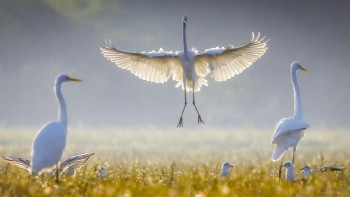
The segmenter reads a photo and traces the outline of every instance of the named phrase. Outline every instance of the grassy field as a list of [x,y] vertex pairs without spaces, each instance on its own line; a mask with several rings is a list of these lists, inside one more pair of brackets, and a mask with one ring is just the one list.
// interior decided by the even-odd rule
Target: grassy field
[[[33,178],[17,167],[8,165],[5,161],[0,161],[0,196],[350,196],[349,176],[348,172],[315,173],[309,181],[298,180],[292,183],[278,180],[278,163],[273,163],[269,160],[273,147],[270,143],[271,130],[259,130],[255,128],[230,129],[200,129],[196,130],[180,129],[142,128],[122,128],[116,129],[101,128],[97,129],[70,129],[68,136],[67,147],[63,157],[88,152],[96,153],[84,168],[78,171],[76,177],[63,177],[60,183],[56,184],[53,178]],[[334,129],[330,130],[310,128],[299,145],[296,156],[296,168],[298,169],[307,163],[313,167],[337,163],[348,168],[350,164],[348,144],[349,135],[346,129]],[[29,158],[31,143],[36,131],[29,129],[0,129],[0,154],[10,156]],[[223,161],[228,161],[235,166],[228,178],[218,177]],[[105,166],[108,171],[108,177],[104,179],[97,179],[97,169],[101,166]],[[288,152],[286,159],[292,156]]]

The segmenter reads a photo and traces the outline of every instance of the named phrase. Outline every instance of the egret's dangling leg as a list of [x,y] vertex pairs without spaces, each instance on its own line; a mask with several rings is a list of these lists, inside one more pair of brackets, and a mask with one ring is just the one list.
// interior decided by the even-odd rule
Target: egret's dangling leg
[[56,183],[59,183],[59,173],[58,162],[56,165],[56,174],[55,172],[56,178]]
[[284,157],[284,156],[283,154],[281,161],[279,169],[279,180],[280,182],[282,172],[282,168]]
[[293,146],[293,155],[292,162],[294,166],[295,153],[296,151],[296,146],[297,145]]
[[196,106],[195,101],[195,93],[194,89],[195,91],[194,87],[194,83],[192,80],[192,86],[193,90],[192,88],[193,92],[193,104],[197,112],[198,116],[198,124],[202,123],[205,124],[201,117],[201,116]]
[[183,115],[183,114],[187,104],[186,91],[186,85],[184,85],[184,91],[185,101],[184,105],[180,118],[179,122],[177,126],[178,127],[183,127],[183,117],[182,119]]

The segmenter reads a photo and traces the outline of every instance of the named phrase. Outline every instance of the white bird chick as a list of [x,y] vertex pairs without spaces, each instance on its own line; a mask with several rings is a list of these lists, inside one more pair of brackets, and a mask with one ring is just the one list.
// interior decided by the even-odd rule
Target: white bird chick
[[305,179],[308,179],[312,172],[310,166],[308,165],[304,165],[304,167],[299,170],[303,171],[303,173],[302,173]]
[[228,176],[230,172],[230,168],[231,168],[235,167],[228,162],[224,162],[222,166],[222,171],[220,175],[221,176],[226,177]]
[[281,166],[286,168],[286,180],[290,182],[293,182],[295,179],[294,170],[294,166],[292,162],[290,161],[286,161],[288,162],[285,162],[283,166]]
[[108,175],[107,170],[106,168],[102,166],[102,168],[101,166],[98,172],[97,177],[98,179],[107,178]]

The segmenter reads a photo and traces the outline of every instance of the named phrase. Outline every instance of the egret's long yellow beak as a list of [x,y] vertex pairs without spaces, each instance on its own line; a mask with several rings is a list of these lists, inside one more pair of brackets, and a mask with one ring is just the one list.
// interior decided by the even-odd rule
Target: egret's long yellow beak
[[76,78],[68,77],[68,80],[73,81],[80,82],[84,81],[83,80]]
[[308,72],[308,70],[304,67],[300,66],[300,69],[306,72]]

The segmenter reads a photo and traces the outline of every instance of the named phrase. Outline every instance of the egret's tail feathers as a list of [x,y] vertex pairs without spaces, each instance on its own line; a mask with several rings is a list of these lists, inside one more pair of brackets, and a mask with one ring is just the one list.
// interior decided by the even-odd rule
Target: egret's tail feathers
[[273,154],[271,160],[274,162],[280,160],[283,155],[288,149],[288,147],[285,147],[279,144],[276,144],[275,148],[273,152]]
[[14,157],[1,156],[2,158],[8,162],[21,168],[29,172],[30,174],[31,172],[31,170],[30,161],[22,158]]
[[[201,87],[201,86],[205,85],[203,86],[208,86],[207,80],[201,77],[197,77],[195,83],[194,92],[196,92],[200,91]],[[192,81],[191,79],[187,79],[186,84],[186,91],[189,92],[193,91],[192,85]],[[175,87],[179,87],[181,86],[183,90],[184,88],[183,81],[181,80],[180,82],[179,80]]]

